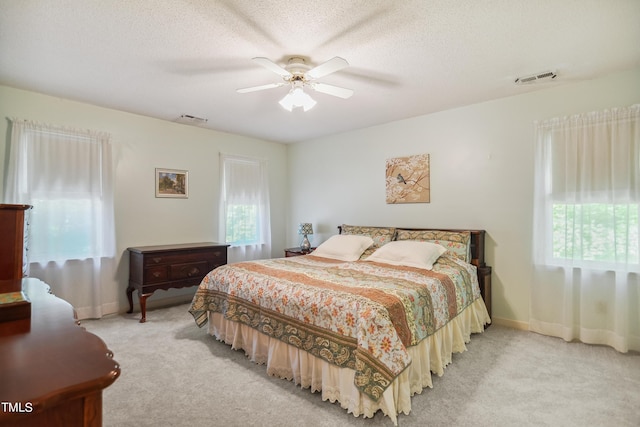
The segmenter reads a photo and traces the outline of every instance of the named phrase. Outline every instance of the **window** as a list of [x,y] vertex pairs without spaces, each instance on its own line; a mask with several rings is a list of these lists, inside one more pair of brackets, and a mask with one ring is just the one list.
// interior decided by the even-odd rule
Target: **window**
[[631,107],[550,120],[537,124],[536,169],[536,239],[538,243],[537,262],[550,265],[569,265],[602,269],[628,269],[637,270],[640,265],[639,215],[640,205],[640,106]]
[[226,243],[233,244],[254,244],[259,243],[259,229],[258,204],[227,204],[226,227]]
[[639,204],[609,204],[601,203],[579,204],[564,204],[554,203],[552,206],[553,240],[553,260],[580,260],[587,264],[640,264],[638,235],[639,223],[638,218]]
[[31,216],[29,235],[29,261],[45,263],[52,261],[82,260],[92,258],[114,256],[113,198],[111,179],[111,145],[107,134],[89,131],[81,131],[44,125],[13,119],[9,169],[6,195],[12,202],[29,204],[34,206]]
[[228,155],[221,155],[221,199],[221,217],[222,233],[225,237],[225,242],[234,246],[253,246],[259,249],[256,257],[265,257],[270,255],[270,226],[269,199],[266,161],[258,159]]
[[91,230],[91,203],[90,199],[47,198],[46,195],[33,196],[31,203],[36,207],[32,220],[30,233],[32,241],[30,247],[31,261],[62,260],[84,259],[93,257],[95,252],[92,247]]
[[640,105],[547,120],[536,125],[534,183],[534,211],[533,238],[534,260],[531,285],[529,329],[538,333],[561,337],[567,341],[578,340],[588,343],[610,346],[621,352],[640,349],[640,324],[638,320],[638,291],[640,283],[639,241],[640,169]]

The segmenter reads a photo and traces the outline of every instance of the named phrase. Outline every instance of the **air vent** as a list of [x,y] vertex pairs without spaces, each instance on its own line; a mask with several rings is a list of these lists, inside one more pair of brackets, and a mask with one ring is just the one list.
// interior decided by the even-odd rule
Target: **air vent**
[[556,78],[557,74],[551,70],[544,72],[528,76],[519,77],[515,79],[515,84],[529,84],[537,82],[543,80],[552,80]]
[[208,119],[197,117],[196,116],[183,114],[177,120],[176,118],[176,122],[195,125],[203,125],[207,123]]

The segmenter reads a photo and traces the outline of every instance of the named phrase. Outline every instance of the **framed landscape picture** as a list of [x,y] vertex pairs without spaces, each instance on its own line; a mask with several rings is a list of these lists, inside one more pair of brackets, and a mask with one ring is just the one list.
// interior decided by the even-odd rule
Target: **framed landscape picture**
[[188,171],[183,170],[155,168],[156,176],[155,184],[156,190],[156,197],[161,198],[188,198]]

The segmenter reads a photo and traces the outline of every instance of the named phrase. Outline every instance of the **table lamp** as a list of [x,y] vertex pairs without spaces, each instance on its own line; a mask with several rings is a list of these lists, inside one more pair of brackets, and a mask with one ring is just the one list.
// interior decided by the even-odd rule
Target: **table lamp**
[[301,251],[306,252],[310,252],[311,248],[311,245],[308,239],[308,235],[314,234],[313,233],[312,223],[299,223],[298,234],[303,235],[303,238],[300,247]]

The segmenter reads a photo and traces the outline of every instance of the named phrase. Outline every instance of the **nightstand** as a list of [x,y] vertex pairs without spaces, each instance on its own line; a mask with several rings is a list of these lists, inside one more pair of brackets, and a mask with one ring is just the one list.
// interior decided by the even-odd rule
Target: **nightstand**
[[289,248],[285,249],[285,257],[291,257],[305,255],[310,254],[313,250],[317,249],[313,246],[310,251],[304,251],[299,248],[301,247],[292,247],[294,248]]

